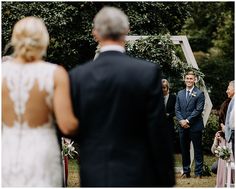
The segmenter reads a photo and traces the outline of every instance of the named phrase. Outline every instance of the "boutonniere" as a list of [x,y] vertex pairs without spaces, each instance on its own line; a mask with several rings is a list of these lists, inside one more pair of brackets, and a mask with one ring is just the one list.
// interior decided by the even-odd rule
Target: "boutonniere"
[[193,92],[192,91],[191,96],[196,97],[196,93]]

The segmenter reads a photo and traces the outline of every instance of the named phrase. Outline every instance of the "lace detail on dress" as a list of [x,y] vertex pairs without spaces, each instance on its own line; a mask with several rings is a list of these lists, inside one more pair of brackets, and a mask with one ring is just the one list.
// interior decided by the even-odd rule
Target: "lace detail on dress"
[[3,100],[4,102],[2,106],[3,117],[2,126],[2,186],[11,187],[13,186],[18,187],[34,187],[38,186],[43,187],[62,187],[62,176],[61,155],[53,118],[53,107],[52,107],[54,88],[54,72],[57,66],[53,64],[43,62],[27,64],[20,64],[9,61],[2,63],[2,82]]
[[14,104],[14,109],[16,114],[18,118],[17,122],[26,122],[22,118],[26,110],[26,105],[28,101],[30,92],[35,84],[38,83],[38,87],[40,91],[46,91],[48,95],[47,95],[45,99],[46,103],[51,110],[52,108],[52,101],[54,85],[54,79],[53,81],[54,71],[57,66],[52,64],[46,63],[40,63],[22,64],[10,62],[9,61],[2,64],[2,80],[6,80],[7,86],[10,92],[10,97]]

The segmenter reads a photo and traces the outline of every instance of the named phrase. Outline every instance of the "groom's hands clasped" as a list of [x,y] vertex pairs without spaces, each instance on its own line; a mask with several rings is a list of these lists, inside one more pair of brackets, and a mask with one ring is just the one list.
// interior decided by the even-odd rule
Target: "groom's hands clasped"
[[179,122],[181,127],[185,128],[185,129],[190,127],[188,121],[186,120],[180,120],[180,122]]

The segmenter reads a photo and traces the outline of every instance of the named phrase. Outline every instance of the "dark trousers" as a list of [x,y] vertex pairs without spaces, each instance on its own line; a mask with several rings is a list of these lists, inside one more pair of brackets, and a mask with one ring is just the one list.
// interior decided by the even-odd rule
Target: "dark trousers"
[[192,132],[188,129],[180,129],[179,132],[180,140],[180,144],[182,156],[182,160],[183,170],[185,174],[190,174],[191,170],[190,169],[190,165],[191,161],[190,156],[190,143],[192,140],[194,151],[195,168],[195,172],[194,170],[196,176],[200,176],[202,175],[203,163],[202,141],[202,131],[198,131]]

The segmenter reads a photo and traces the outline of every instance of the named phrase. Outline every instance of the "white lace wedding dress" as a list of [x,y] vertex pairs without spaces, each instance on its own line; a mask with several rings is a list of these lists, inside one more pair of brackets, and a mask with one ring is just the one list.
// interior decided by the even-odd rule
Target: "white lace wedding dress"
[[54,87],[54,82],[53,78],[54,72],[57,66],[53,64],[43,62],[24,64],[23,64],[10,61],[2,63],[2,180],[2,186],[13,186],[34,187],[38,186],[42,187],[46,186],[53,187],[58,187],[62,186],[63,179],[62,170],[62,165],[59,145],[56,134],[56,130],[53,121],[53,107],[52,107]]

